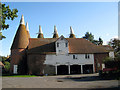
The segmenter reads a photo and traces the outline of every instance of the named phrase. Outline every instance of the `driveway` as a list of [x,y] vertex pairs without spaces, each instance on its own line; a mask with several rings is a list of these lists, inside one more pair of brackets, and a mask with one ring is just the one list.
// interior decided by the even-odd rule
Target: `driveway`
[[97,74],[82,74],[78,75],[65,75],[55,76],[51,76],[35,77],[3,77],[2,80],[2,88],[90,88],[88,89],[97,88],[105,88],[118,87],[118,80],[103,80],[97,76],[99,75]]

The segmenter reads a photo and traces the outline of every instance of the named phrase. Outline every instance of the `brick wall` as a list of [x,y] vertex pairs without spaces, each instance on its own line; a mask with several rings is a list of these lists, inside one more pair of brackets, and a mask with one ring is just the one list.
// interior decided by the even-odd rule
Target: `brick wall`
[[45,65],[44,70],[44,74],[53,75],[57,74],[55,72],[55,66],[51,65]]
[[14,49],[12,50],[11,51],[11,56],[10,67],[10,71],[12,75],[13,73],[14,65],[18,65],[18,74],[26,74],[27,70],[27,63],[26,50],[24,49]]
[[43,64],[45,60],[46,55],[44,54],[28,54],[27,62],[28,68],[28,74],[42,75],[43,75],[43,70],[45,65]]
[[[95,72],[98,72],[99,70],[102,70],[102,63],[103,63],[103,60],[104,58],[109,56],[109,53],[97,53],[97,54],[94,54],[94,62],[96,63],[94,65],[95,65]],[[99,62],[99,65],[98,65]],[[99,66],[100,65],[100,66]]]

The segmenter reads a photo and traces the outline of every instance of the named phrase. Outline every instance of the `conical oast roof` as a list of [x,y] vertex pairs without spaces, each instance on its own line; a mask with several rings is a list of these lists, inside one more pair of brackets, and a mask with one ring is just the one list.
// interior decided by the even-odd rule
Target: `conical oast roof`
[[70,34],[69,38],[76,38],[73,30],[71,26],[70,27]]
[[[13,43],[11,47],[11,49],[22,49],[27,48],[29,42],[28,37],[27,31],[24,23],[24,19],[23,14],[20,22],[20,24],[17,31],[13,41]],[[22,24],[21,22],[22,20]]]
[[27,21],[26,26],[26,28],[28,36],[29,39],[30,37],[29,30],[28,23]]
[[54,26],[54,31],[53,38],[59,38],[59,37],[56,26]]
[[38,37],[36,38],[44,38],[42,30],[40,25],[39,24],[39,28]]

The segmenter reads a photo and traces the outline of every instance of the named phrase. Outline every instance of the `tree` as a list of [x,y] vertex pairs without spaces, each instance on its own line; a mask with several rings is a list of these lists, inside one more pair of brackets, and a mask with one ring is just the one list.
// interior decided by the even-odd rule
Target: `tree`
[[85,38],[87,40],[91,41],[91,43],[94,39],[94,35],[91,34],[93,33],[86,32],[85,36],[82,37]]
[[94,40],[94,35],[91,34],[93,33],[86,32],[85,36],[82,37],[85,38],[87,40],[88,40],[97,45],[102,45],[103,44],[103,40],[99,37],[99,40]]
[[108,45],[112,46],[114,50],[116,55],[119,54],[120,56],[120,40],[115,38],[113,39],[111,39],[108,44]]
[[4,65],[5,65],[5,68],[6,72],[9,72],[10,68],[10,63],[6,61]]
[[107,58],[104,58],[103,63],[106,63],[110,61],[113,61],[113,58],[109,57],[105,57]]
[[0,14],[1,19],[0,23],[1,21],[0,26],[0,39],[7,38],[3,35],[2,34],[1,30],[8,29],[9,28],[9,24],[6,24],[6,20],[13,20],[17,17],[19,16],[17,14],[18,10],[16,9],[12,9],[12,11],[9,7],[9,5],[7,6],[5,6],[5,4],[0,3],[0,12],[3,12],[1,13]]
[[99,36],[99,44],[97,45],[102,45],[103,43],[102,37],[101,39]]

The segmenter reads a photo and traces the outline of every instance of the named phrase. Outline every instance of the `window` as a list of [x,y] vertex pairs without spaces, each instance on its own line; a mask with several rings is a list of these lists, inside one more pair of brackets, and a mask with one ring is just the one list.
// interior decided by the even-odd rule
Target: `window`
[[18,68],[18,65],[14,65],[14,68],[13,73],[16,74],[17,74],[18,70],[17,72]]
[[87,57],[89,59],[90,58],[89,53]]
[[90,58],[89,54],[85,54],[85,59],[89,59]]
[[59,47],[59,43],[57,43],[57,47]]
[[75,55],[73,55],[73,59],[75,59]]
[[65,43],[66,47],[68,47],[68,43]]
[[59,50],[59,52],[62,52],[62,50]]
[[60,39],[63,40],[63,38]]
[[73,59],[77,59],[77,55],[73,55]]
[[85,54],[85,59],[87,59],[87,54]]

